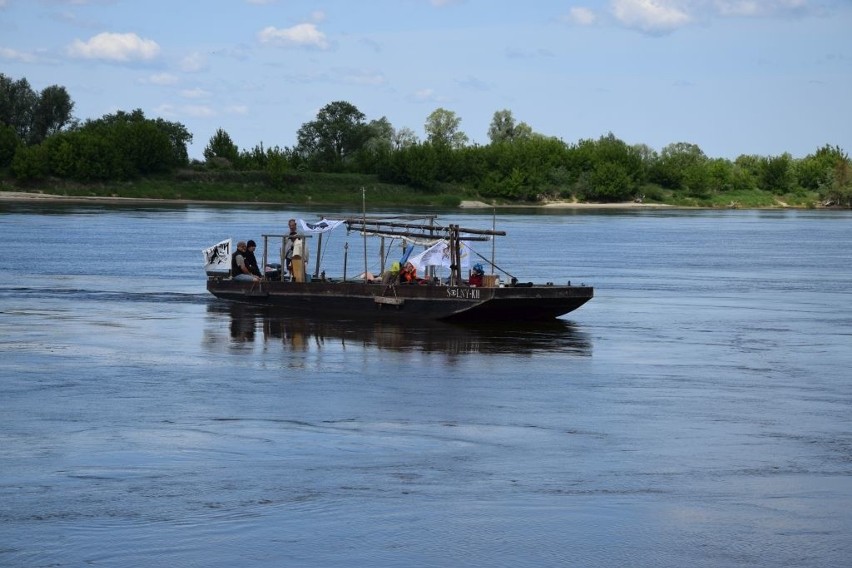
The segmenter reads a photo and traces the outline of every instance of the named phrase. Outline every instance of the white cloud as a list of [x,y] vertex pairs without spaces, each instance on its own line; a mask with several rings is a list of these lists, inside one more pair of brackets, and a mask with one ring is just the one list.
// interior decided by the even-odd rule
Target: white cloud
[[594,24],[597,20],[595,13],[591,9],[583,7],[571,7],[567,16],[563,19],[569,23],[586,26]]
[[[824,3],[812,0],[609,0],[609,11],[613,19],[625,27],[656,35],[668,33],[699,21],[707,21],[716,18],[758,18],[818,15],[823,13]],[[585,8],[575,6],[561,19],[566,22],[579,25],[587,25],[599,21],[597,14]]]
[[0,58],[8,60],[18,61],[24,63],[31,63],[36,62],[38,58],[33,54],[16,50],[9,48],[0,47]]
[[717,12],[723,16],[742,17],[756,17],[787,13],[805,12],[812,8],[806,0],[714,0],[713,5]]
[[650,33],[664,33],[672,31],[690,23],[693,19],[683,7],[686,2],[675,0],[613,0],[611,4],[611,12],[616,19],[627,27]]
[[209,92],[199,88],[193,89],[187,89],[180,91],[180,95],[185,98],[195,99],[208,97],[210,94]]
[[67,52],[71,57],[89,59],[97,59],[122,62],[137,60],[150,60],[156,58],[160,51],[160,47],[155,41],[142,38],[134,33],[113,33],[105,32],[92,37],[87,41],[76,40],[67,48]]
[[195,118],[207,118],[216,116],[217,114],[214,109],[206,105],[188,105],[180,108],[182,114]]
[[169,118],[181,119],[186,117],[197,118],[211,118],[218,115],[211,107],[204,105],[187,105],[178,107],[170,104],[162,104],[155,108],[156,114]]
[[206,57],[198,52],[195,52],[184,57],[179,64],[181,70],[187,72],[197,72],[203,70],[206,66]]
[[171,85],[177,84],[179,82],[179,78],[173,74],[165,73],[160,73],[149,76],[146,81],[151,84],[166,86]]
[[720,15],[725,16],[748,16],[757,15],[760,10],[759,4],[753,0],[715,0],[715,6]]
[[432,100],[435,98],[434,90],[429,88],[424,88],[426,89],[421,89],[415,92],[414,96],[416,99],[425,101]]
[[312,23],[302,23],[286,29],[279,29],[272,26],[266,27],[257,34],[258,39],[261,43],[281,46],[286,47],[311,47],[321,49],[328,49],[329,45],[325,35]]
[[455,81],[460,86],[464,88],[476,91],[487,91],[492,89],[491,85],[475,77],[471,76],[466,77]]
[[342,77],[344,82],[352,84],[367,85],[381,85],[387,83],[384,75],[379,72],[373,71],[345,71],[345,70],[335,75]]
[[212,106],[206,105],[183,105],[177,106],[165,103],[158,106],[155,110],[159,115],[173,119],[200,118],[200,119],[217,117],[223,114],[236,115],[247,115],[249,111],[248,105],[237,104],[226,106],[218,110]]
[[444,103],[448,100],[446,97],[438,95],[432,88],[424,88],[415,92],[415,93],[409,97],[416,102]]

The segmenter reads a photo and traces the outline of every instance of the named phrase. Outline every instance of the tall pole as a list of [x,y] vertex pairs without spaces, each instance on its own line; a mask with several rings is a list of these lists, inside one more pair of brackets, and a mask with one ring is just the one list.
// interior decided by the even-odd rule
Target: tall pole
[[451,263],[454,268],[452,269],[453,273],[452,285],[457,286],[461,285],[462,280],[461,257],[459,233],[459,225],[450,225],[450,235]]
[[[490,273],[492,276],[494,273],[495,254],[496,240],[493,234],[491,237],[492,241],[492,250],[490,266],[491,264]],[[492,214],[492,231],[496,233],[496,208],[494,208]]]
[[364,264],[364,281],[367,282],[367,246],[366,223],[366,192],[364,187],[362,185],[362,206],[363,228],[363,242]]
[[[315,270],[314,279],[319,279],[320,269],[321,248],[322,246],[323,233],[319,233],[318,238],[316,255],[315,262]],[[325,217],[321,215],[321,220],[325,219]]]

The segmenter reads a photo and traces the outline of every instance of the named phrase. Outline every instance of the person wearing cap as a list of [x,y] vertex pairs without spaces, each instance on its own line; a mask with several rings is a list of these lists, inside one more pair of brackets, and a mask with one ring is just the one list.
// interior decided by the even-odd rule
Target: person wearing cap
[[255,254],[256,244],[252,239],[247,241],[245,256],[245,262],[250,274],[262,278],[262,275],[259,268]]
[[473,268],[469,277],[469,286],[480,287],[484,284],[483,283],[484,269],[481,263],[476,263]]
[[245,241],[239,241],[237,244],[237,249],[232,258],[232,278],[235,280],[243,280],[252,281],[260,279],[256,275],[252,274],[247,265],[246,261],[247,249],[247,245]]

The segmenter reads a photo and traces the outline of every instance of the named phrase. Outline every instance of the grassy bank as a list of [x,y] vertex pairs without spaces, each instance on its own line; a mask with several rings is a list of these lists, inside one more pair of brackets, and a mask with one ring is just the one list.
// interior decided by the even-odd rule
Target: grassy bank
[[[170,176],[147,178],[124,182],[85,184],[54,179],[23,186],[7,180],[0,181],[0,190],[32,192],[70,197],[101,197],[245,203],[276,203],[298,205],[333,205],[361,207],[363,187],[371,207],[433,207],[450,208],[459,206],[463,200],[474,200],[496,205],[518,205],[522,204],[484,198],[462,187],[448,185],[435,190],[421,190],[407,186],[382,183],[374,176],[355,174],[337,174],[307,173],[289,174],[274,187],[263,172],[207,171],[185,170]],[[684,207],[725,208],[741,208],[746,209],[792,207],[801,208],[814,208],[819,206],[819,195],[813,192],[804,192],[780,196],[758,190],[740,190],[700,197],[653,188],[645,196],[644,203]]]
[[272,187],[264,176],[250,172],[196,172],[187,170],[168,177],[154,177],[122,182],[84,184],[55,179],[22,186],[8,181],[0,182],[0,190],[34,192],[71,197],[108,197],[251,203],[255,202],[309,205],[326,204],[360,206],[363,187],[372,206],[430,206],[457,207],[464,197],[461,193],[450,191],[425,192],[406,186],[382,183],[374,176],[361,175],[308,173],[288,176],[279,187]]

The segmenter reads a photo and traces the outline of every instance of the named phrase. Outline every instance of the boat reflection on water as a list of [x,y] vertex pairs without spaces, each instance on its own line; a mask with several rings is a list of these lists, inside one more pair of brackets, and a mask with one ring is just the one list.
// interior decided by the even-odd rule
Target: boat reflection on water
[[591,342],[588,334],[578,330],[573,323],[559,319],[531,324],[495,324],[471,326],[455,323],[435,322],[404,324],[398,322],[341,320],[292,316],[278,309],[245,304],[216,302],[209,305],[208,312],[230,317],[230,342],[241,344],[280,342],[285,349],[294,350],[316,349],[331,345],[358,345],[386,350],[436,352],[451,354],[472,353],[497,353],[530,354],[538,352],[558,352],[581,356],[591,356]]

